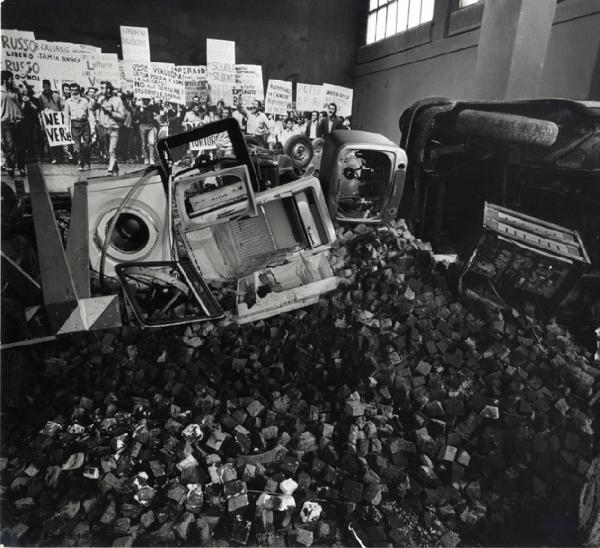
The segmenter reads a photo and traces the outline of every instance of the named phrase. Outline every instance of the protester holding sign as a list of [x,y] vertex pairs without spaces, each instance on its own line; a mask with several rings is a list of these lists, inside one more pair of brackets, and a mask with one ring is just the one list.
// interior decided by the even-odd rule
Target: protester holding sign
[[337,116],[337,105],[334,103],[330,103],[328,106],[328,116],[322,119],[319,125],[319,131],[317,137],[323,138],[330,134],[333,131],[338,130],[342,130],[346,129],[343,118]]
[[99,103],[98,116],[98,123],[104,129],[105,138],[109,141],[108,150],[109,156],[108,175],[118,175],[119,171],[116,154],[118,144],[120,128],[125,118],[124,106],[121,99],[115,95],[111,82],[101,82],[101,89],[103,97]]
[[20,108],[17,95],[13,87],[13,76],[12,72],[3,70],[1,73],[1,119],[2,149],[6,159],[6,165],[9,176],[14,176],[14,171],[15,167],[19,168],[21,175],[25,175],[24,166],[24,161],[19,141],[19,126],[22,121],[23,116]]
[[83,171],[87,164],[88,170],[91,166],[90,150],[92,134],[94,136],[96,123],[92,106],[88,100],[82,96],[80,86],[73,82],[70,86],[70,96],[65,102],[64,111],[66,119],[67,127],[70,127],[71,135],[74,142],[74,146],[79,162],[79,171]]
[[[39,98],[43,110],[58,112],[62,111],[63,103],[62,105],[62,100],[58,92],[52,91],[50,80],[44,79],[42,82],[42,93]],[[48,150],[52,165],[53,164],[57,164],[62,155],[62,146],[53,146],[49,140],[48,142]]]
[[266,146],[266,138],[269,133],[269,120],[263,111],[262,113],[262,106],[260,101],[254,100],[247,111],[242,108],[241,106],[240,111],[246,118],[247,122],[247,134],[257,140],[262,146]]
[[139,131],[141,142],[142,153],[144,160],[144,164],[154,164],[154,148],[156,143],[156,139],[158,131],[158,122],[159,110],[157,106],[150,103],[150,99],[144,97],[137,106],[135,115],[139,121]]

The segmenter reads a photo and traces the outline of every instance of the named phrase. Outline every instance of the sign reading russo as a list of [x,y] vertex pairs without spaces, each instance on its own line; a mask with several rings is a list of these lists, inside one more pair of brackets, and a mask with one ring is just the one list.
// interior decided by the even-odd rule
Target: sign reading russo
[[207,39],[206,43],[207,47],[207,75],[208,83],[211,88],[212,102],[215,103],[222,99],[226,105],[233,105],[233,89],[236,80],[235,63],[235,42],[225,40]]
[[265,112],[277,115],[287,115],[289,103],[292,103],[292,82],[279,80],[269,80],[267,90],[265,101]]
[[68,145],[73,143],[70,133],[70,128],[67,127],[64,112],[46,109],[42,113],[42,118],[46,135],[48,139],[48,143],[50,147],[57,146]]
[[150,56],[149,31],[147,27],[142,27],[120,26],[121,39],[123,60],[130,62],[150,62],[151,58]]
[[13,72],[16,86],[19,80],[25,80],[28,84],[33,85],[36,91],[41,91],[41,64],[39,59],[38,50],[39,45],[35,39],[33,33],[29,32],[3,29],[1,38],[2,52],[2,69]]

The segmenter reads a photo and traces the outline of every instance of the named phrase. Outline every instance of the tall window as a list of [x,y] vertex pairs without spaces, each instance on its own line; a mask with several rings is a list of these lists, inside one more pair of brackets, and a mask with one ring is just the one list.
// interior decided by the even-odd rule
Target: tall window
[[433,19],[434,6],[435,0],[370,0],[367,28],[367,38],[366,43],[369,44],[427,22]]

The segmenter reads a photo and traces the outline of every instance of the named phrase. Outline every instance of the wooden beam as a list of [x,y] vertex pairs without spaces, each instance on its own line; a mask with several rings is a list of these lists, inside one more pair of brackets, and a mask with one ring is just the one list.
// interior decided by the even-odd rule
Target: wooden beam
[[66,249],[66,256],[77,295],[79,299],[90,297],[89,248],[89,244],[88,225],[89,221],[87,185],[87,181],[77,181],[74,186],[71,210],[71,218]]

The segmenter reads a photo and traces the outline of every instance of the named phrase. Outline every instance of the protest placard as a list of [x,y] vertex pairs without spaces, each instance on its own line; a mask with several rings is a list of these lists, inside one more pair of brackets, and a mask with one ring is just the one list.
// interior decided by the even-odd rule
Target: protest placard
[[38,54],[38,44],[34,37],[33,33],[14,30],[3,30],[1,38],[2,52],[2,69],[11,71],[14,77],[15,85],[18,86],[19,80],[23,80],[34,87],[35,91],[41,91],[41,67]]
[[222,99],[226,105],[233,105],[233,88],[235,84],[235,42],[225,40],[207,39],[207,77],[208,83],[211,89],[212,102],[215,103]]
[[136,97],[147,98],[153,98],[153,91],[150,86],[150,82],[149,78],[151,67],[151,63],[132,63],[133,79],[133,90]]
[[42,40],[37,40],[38,46],[38,53],[41,69],[40,74],[42,79],[50,80],[51,88],[57,91],[61,89],[63,84],[67,83],[75,82],[79,83],[82,75],[82,54],[74,51],[74,44],[62,42],[53,42]]
[[149,39],[149,31],[147,27],[120,26],[121,41],[123,61],[132,62],[151,62]]
[[42,113],[42,118],[46,135],[48,139],[49,147],[57,146],[68,145],[73,143],[71,138],[70,131],[66,124],[66,119],[63,112],[46,109]]
[[123,91],[133,92],[134,88],[134,80],[133,63],[125,61],[119,61],[120,88],[121,87]]
[[102,51],[100,47],[98,47],[86,44],[72,44],[73,46],[72,51],[75,53],[91,53],[98,54],[102,53]]
[[201,104],[203,96],[205,105],[208,99],[207,92],[207,85],[206,66],[202,65],[177,65],[175,68],[180,78],[183,82],[185,93],[185,98],[186,104],[189,104],[192,100],[194,96],[198,96],[201,100]]
[[103,53],[99,54],[95,54],[81,53],[82,63],[82,73],[81,75],[82,81],[78,82],[86,87],[91,86],[98,87],[102,81],[109,81],[113,86],[118,87],[120,80],[120,76],[118,58],[116,54]]
[[185,105],[185,90],[183,82],[173,63],[160,63],[154,62],[149,65],[148,81],[149,87],[152,91],[152,97],[165,101]]
[[265,100],[265,112],[277,115],[287,115],[288,109],[288,105],[292,103],[292,83],[288,81],[276,80],[269,80]]
[[240,103],[246,107],[250,106],[253,100],[264,101],[264,92],[262,72],[262,65],[239,64],[235,65],[236,75],[236,81],[234,91],[234,105]]
[[325,91],[323,87],[324,86],[301,83],[297,83],[296,88],[296,106],[299,111],[323,111],[325,103]]
[[335,103],[337,106],[337,114],[344,117],[351,116],[352,110],[353,90],[345,87],[324,83],[323,86],[325,94],[325,103]]

